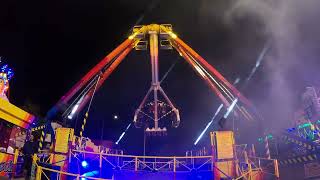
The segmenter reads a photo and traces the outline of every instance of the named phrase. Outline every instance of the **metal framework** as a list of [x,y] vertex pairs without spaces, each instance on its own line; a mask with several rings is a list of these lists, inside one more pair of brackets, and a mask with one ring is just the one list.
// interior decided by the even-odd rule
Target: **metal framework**
[[[79,166],[83,161],[87,161],[92,165],[103,171],[105,169],[111,169],[117,171],[122,171],[125,173],[126,171],[137,172],[170,172],[174,173],[181,172],[219,172],[225,175],[229,179],[237,180],[238,179],[254,179],[255,174],[259,173],[272,179],[279,179],[278,161],[275,159],[270,159],[248,156],[245,150],[234,148],[237,153],[237,157],[234,162],[236,165],[236,173],[235,177],[231,177],[226,174],[216,166],[217,160],[211,156],[141,156],[127,155],[103,153],[74,150],[70,150],[68,155],[61,161],[68,161],[69,165],[72,162]],[[60,176],[62,175],[77,178],[77,179],[83,177],[77,172],[67,172],[59,171],[44,167],[40,164],[52,164],[52,160],[55,155],[50,153],[48,154],[40,154],[34,155],[34,163],[36,167],[36,178],[41,179],[41,174],[45,175],[44,171],[53,172]],[[85,177],[88,178],[96,179],[92,177]]]
[[[150,49],[150,53],[152,73],[152,83],[150,88],[143,100],[136,111],[134,115],[134,123],[137,127],[146,126],[145,117],[154,121],[154,127],[151,128],[147,127],[146,132],[154,134],[157,133],[166,133],[166,127],[162,128],[158,125],[160,120],[165,117],[169,114],[173,112],[175,116],[172,122],[173,127],[178,127],[180,122],[180,118],[179,111],[173,104],[160,85],[159,78],[159,56],[158,58],[159,51],[159,38],[165,38],[169,36],[159,30],[161,30],[159,25],[148,25],[150,26],[145,26],[145,30],[136,36],[144,37],[149,36]],[[143,108],[148,106],[152,106],[152,113],[145,112]],[[153,102],[147,103],[148,98],[153,91]],[[163,95],[165,102],[159,101],[159,95]],[[161,107],[164,110],[159,111]],[[160,39],[160,44],[162,40]],[[144,40],[143,42],[148,42]],[[146,49],[145,47],[141,49]],[[148,44],[146,43],[145,46]],[[160,94],[157,93],[160,92]]]
[[110,167],[114,169],[124,170],[143,171],[162,171],[169,172],[167,171],[178,172],[188,172],[193,170],[202,171],[212,171],[213,165],[212,160],[212,156],[190,156],[186,157],[164,156],[143,156],[123,155],[102,153],[98,153],[82,151],[72,150],[71,152],[70,161],[75,160],[79,162],[83,161],[85,159],[90,159],[92,163],[95,159],[99,163],[99,167]]
[[[152,73],[152,83],[150,88],[142,102],[136,111],[134,117],[134,121],[137,127],[146,123],[140,120],[142,115],[154,121],[153,126],[150,127],[150,124],[144,126],[149,132],[162,132],[166,130],[159,125],[159,120],[165,117],[169,114],[174,114],[172,123],[173,127],[178,127],[180,120],[179,110],[173,104],[163,90],[160,85],[158,77],[158,62],[159,44],[161,49],[176,49],[181,56],[186,60],[203,80],[207,83],[210,88],[221,100],[225,106],[225,108],[229,108],[232,103],[238,100],[248,107],[252,107],[251,102],[247,99],[228,81],[212,66],[194,50],[174,34],[170,24],[151,24],[149,25],[135,26],[132,33],[128,38],[109,54],[93,68],[77,83],[68,91],[48,113],[48,117],[60,110],[64,111],[63,116],[64,118],[68,117],[72,118],[72,115],[82,110],[94,94],[95,89],[98,90],[105,81],[133,48],[137,50],[143,50],[147,49],[149,43]],[[236,106],[236,111],[240,112],[244,118],[248,119],[248,113],[242,106],[238,106],[239,102]],[[150,115],[143,110],[147,106],[152,106],[152,111]],[[147,103],[148,97],[153,93],[152,102]],[[161,106],[166,107],[165,111],[160,112]],[[159,95],[163,96],[164,100],[160,102]],[[97,82],[98,78],[101,81]]]

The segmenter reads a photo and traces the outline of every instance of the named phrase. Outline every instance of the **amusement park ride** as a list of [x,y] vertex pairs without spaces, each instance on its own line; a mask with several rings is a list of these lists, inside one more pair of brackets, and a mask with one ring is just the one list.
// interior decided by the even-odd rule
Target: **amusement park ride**
[[[136,127],[143,127],[145,131],[154,134],[162,134],[166,132],[165,123],[159,123],[164,119],[170,117],[172,122],[172,127],[178,127],[180,122],[180,117],[179,110],[173,104],[160,85],[158,75],[158,65],[159,61],[158,56],[160,44],[160,49],[176,49],[178,52],[207,84],[210,88],[221,100],[225,108],[229,108],[232,103],[236,104],[235,111],[238,111],[237,115],[241,114],[247,119],[252,118],[244,106],[234,103],[239,101],[248,107],[252,107],[251,102],[247,99],[211,65],[202,57],[189,46],[180,39],[177,35],[173,33],[171,24],[150,24],[152,25],[136,26],[133,29],[132,35],[109,54],[93,68],[77,83],[70,89],[48,113],[48,118],[59,111],[63,111],[63,119],[71,119],[75,114],[83,109],[87,103],[91,101],[95,93],[126,56],[134,47],[137,50],[147,50],[149,46],[152,74],[152,80],[150,89],[135,112],[133,120]],[[84,126],[87,119],[91,103],[89,103],[89,107],[85,115]],[[152,98],[149,102],[150,96]]]
[[[42,130],[39,146],[40,153],[33,155],[33,171],[36,179],[47,178],[51,174],[50,178],[73,179],[112,179],[144,179],[139,172],[151,172],[159,177],[164,176],[156,172],[166,172],[170,173],[169,179],[185,179],[191,174],[194,180],[202,173],[203,179],[239,179],[243,178],[250,179],[261,179],[265,172],[270,171],[274,180],[279,178],[278,164],[276,159],[256,157],[253,150],[248,154],[246,149],[236,145],[232,131],[218,131],[210,133],[211,141],[210,155],[206,156],[164,157],[151,156],[137,156],[116,154],[100,146],[90,145],[91,150],[87,150],[88,142],[83,135],[86,123],[89,117],[90,107],[95,93],[128,54],[132,49],[150,51],[152,78],[151,86],[134,114],[133,121],[136,127],[143,127],[144,131],[153,135],[166,134],[167,124],[165,120],[170,119],[172,126],[176,128],[180,125],[180,116],[179,112],[160,85],[158,76],[159,58],[158,60],[159,49],[174,49],[178,52],[209,87],[221,100],[226,111],[250,120],[254,118],[247,109],[254,107],[250,101],[246,98],[212,66],[174,33],[170,24],[151,24],[134,27],[131,35],[93,68],[63,96],[53,108],[47,114],[47,124],[38,129]],[[57,117],[58,112],[62,112],[62,117],[65,121],[69,121],[86,106],[85,117],[79,135],[76,136],[73,128],[57,128],[51,137],[52,147],[50,152],[43,152],[43,142],[49,129],[50,121]],[[123,175],[135,172],[132,176]],[[59,170],[52,169],[57,166]],[[105,172],[111,172],[111,176]],[[188,174],[179,174],[179,172]]]

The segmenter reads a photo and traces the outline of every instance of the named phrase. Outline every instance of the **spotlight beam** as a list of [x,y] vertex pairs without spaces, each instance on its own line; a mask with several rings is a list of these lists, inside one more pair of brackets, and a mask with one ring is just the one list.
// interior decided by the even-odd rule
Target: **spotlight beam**
[[131,125],[131,123],[130,123],[125,130],[120,136],[116,142],[117,143],[114,143],[118,145],[121,140],[124,136],[126,132],[127,132]]
[[211,120],[207,125],[200,135],[194,143],[194,145],[198,145],[197,144],[208,129],[218,114],[221,110],[223,106],[223,104],[220,104],[220,105],[214,115]]
[[256,63],[251,72],[247,78],[245,84],[246,85],[251,79],[260,65],[269,49],[270,49],[270,41],[268,41],[264,46],[264,47],[258,57]]
[[238,101],[238,98],[234,99],[234,100],[230,106],[229,108],[228,106],[228,109],[224,116],[225,120],[233,110],[236,105]]
[[[202,137],[206,132],[210,126],[213,122],[216,117],[221,110],[223,106],[223,104],[220,104],[220,105],[216,111],[212,119],[211,118],[211,122],[210,120],[207,125],[200,135],[194,143],[194,145],[197,145],[198,141],[199,142]],[[238,98],[234,99],[234,100],[228,109],[228,110],[231,109],[231,112],[238,100]],[[240,82],[240,78],[238,77],[233,84],[234,85],[238,84]],[[237,100],[236,102],[234,101]],[[231,108],[232,106],[232,109]]]

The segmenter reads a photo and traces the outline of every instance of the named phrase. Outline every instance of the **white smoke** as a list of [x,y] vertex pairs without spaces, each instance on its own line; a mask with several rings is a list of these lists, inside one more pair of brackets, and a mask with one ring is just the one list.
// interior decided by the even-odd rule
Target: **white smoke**
[[[270,90],[268,94],[260,94],[264,96],[259,103],[264,104],[263,111],[267,115],[266,120],[272,128],[288,126],[289,122],[296,107],[294,102],[298,99],[295,88],[298,86],[297,83],[304,84],[294,79],[300,76],[304,76],[306,71],[312,70],[316,58],[320,53],[313,49],[316,44],[314,41],[319,40],[318,32],[310,31],[315,33],[314,36],[310,36],[309,29],[315,29],[319,30],[319,24],[317,27],[316,19],[320,17],[320,12],[318,9],[320,6],[320,0],[235,0],[224,14],[225,21],[232,26],[236,19],[252,17],[256,18],[261,22],[264,27],[263,32],[272,43],[272,50],[269,54],[268,58],[263,62],[266,69],[265,74],[268,78],[270,86]],[[304,59],[308,57],[312,59]],[[298,72],[293,72],[298,69]],[[306,78],[311,75],[306,75]]]

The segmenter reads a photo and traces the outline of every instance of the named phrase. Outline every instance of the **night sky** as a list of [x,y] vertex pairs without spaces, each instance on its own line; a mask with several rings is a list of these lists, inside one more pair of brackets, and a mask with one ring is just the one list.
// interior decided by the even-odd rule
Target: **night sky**
[[[18,106],[32,104],[41,108],[34,112],[43,116],[77,81],[106,55],[129,36],[130,30],[135,24],[166,23],[172,24],[176,34],[199,53],[232,83],[238,76],[243,80],[248,76],[266,42],[272,41],[271,50],[251,81],[246,87],[239,86],[245,96],[252,100],[265,117],[265,122],[254,122],[263,125],[271,125],[265,128],[270,130],[278,124],[287,125],[291,110],[298,106],[299,96],[306,85],[319,85],[319,77],[315,78],[320,64],[318,59],[319,51],[319,37],[315,35],[319,29],[313,17],[318,14],[309,9],[307,13],[289,10],[276,25],[268,16],[268,10],[261,14],[246,5],[236,6],[236,2],[229,0],[202,1],[177,0],[173,1],[147,0],[132,1],[126,0],[108,1],[104,0],[86,1],[82,0],[54,1],[18,1],[6,0],[0,2],[0,55],[3,61],[9,64],[15,71],[15,77],[11,80],[10,101]],[[148,147],[158,144],[159,153],[167,153],[180,152],[191,147],[194,141],[220,104],[219,100],[174,50],[160,50],[160,78],[173,63],[178,62],[161,86],[173,102],[180,110],[182,123],[179,128],[170,131],[168,136],[156,139],[151,143],[151,138]],[[100,139],[103,120],[105,125],[103,138],[115,141],[128,124],[133,120],[133,114],[150,86],[151,76],[149,54],[143,51],[132,51],[95,96],[84,136]],[[131,128],[126,136],[120,144],[131,153],[141,153],[143,137],[142,129]],[[295,30],[292,34],[292,28],[281,22],[289,22],[295,22]],[[288,5],[293,9],[298,8],[296,1]],[[283,4],[273,10],[283,12]],[[277,29],[285,29],[288,33],[281,34]],[[78,127],[83,118],[80,113],[78,120]],[[282,112],[278,107],[291,107]],[[120,116],[117,121],[111,117],[116,114]],[[230,23],[230,12],[235,14]],[[265,4],[261,3],[257,7],[264,8]],[[237,13],[232,7],[240,7]],[[294,38],[285,36],[294,34]],[[248,122],[242,121],[242,126]]]

